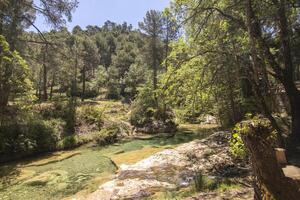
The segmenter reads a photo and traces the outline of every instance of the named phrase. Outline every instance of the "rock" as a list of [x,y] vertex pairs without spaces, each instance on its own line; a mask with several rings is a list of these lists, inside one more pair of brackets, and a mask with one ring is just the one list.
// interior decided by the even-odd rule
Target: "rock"
[[162,182],[155,180],[130,179],[125,179],[127,180],[113,180],[109,182],[106,183],[99,188],[99,190],[90,195],[87,199],[94,200],[92,199],[103,200],[109,200],[130,199],[140,199],[144,197],[150,196],[156,193],[157,192],[176,189],[176,185],[171,184],[166,182]]
[[217,123],[217,118],[211,115],[205,115],[201,117],[201,122],[202,120],[201,124],[217,124],[218,122]]
[[122,199],[141,199],[152,195],[155,193],[189,186],[193,180],[196,174],[200,171],[205,174],[210,175],[217,176],[236,166],[235,164],[229,155],[228,140],[229,134],[226,132],[217,132],[206,139],[193,141],[182,145],[173,149],[167,149],[157,153],[143,160],[131,165],[120,165],[118,173],[114,179],[100,186],[98,190],[85,199],[91,200],[95,199],[99,200]]
[[126,152],[123,150],[119,150],[121,151],[118,151],[114,153],[115,155],[120,154],[122,154]]
[[33,186],[42,185],[40,186],[47,185],[54,185],[58,183],[66,182],[68,178],[68,174],[66,171],[58,170],[53,170],[55,171],[50,171],[43,173],[28,180],[23,183],[32,186]]
[[193,172],[188,169],[189,162],[186,156],[174,149],[168,149],[161,152],[155,154],[133,165],[121,165],[119,170],[118,179],[122,180],[129,179],[137,179],[135,178],[150,180],[155,180],[172,183],[178,185],[189,173],[192,177]]
[[143,127],[137,127],[135,128],[135,132],[146,133],[150,134],[159,133],[172,133],[176,132],[177,128],[177,126],[172,120],[160,121],[162,120],[157,120],[144,125]]

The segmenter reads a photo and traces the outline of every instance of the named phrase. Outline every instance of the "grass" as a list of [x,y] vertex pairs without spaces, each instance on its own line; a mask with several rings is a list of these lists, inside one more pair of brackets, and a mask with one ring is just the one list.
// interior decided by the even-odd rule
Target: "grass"
[[195,195],[199,192],[224,192],[228,190],[237,189],[239,189],[241,186],[232,182],[228,179],[214,180],[209,177],[205,176],[202,176],[202,178],[203,184],[199,191],[199,189],[195,182],[188,187],[179,189],[180,190],[174,191],[170,191],[162,192],[158,193],[151,197],[145,198],[148,200],[182,200]]

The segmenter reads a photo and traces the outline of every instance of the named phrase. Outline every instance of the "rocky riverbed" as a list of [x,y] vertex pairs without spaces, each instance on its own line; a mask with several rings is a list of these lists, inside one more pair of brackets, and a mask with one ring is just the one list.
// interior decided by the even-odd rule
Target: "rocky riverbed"
[[198,140],[183,144],[173,149],[166,149],[134,164],[130,165],[124,165],[119,166],[118,172],[113,179],[99,186],[98,190],[86,196],[76,199],[95,200],[108,200],[131,199],[143,199],[154,195],[160,193],[168,191],[178,191],[183,188],[187,188],[193,184],[197,174],[208,176],[212,179],[221,180],[225,178],[229,178],[240,183],[238,188],[230,189],[223,191],[204,192],[195,195],[194,199],[253,199],[252,190],[249,183],[249,167],[242,162],[238,162],[231,157],[229,152],[228,141],[229,133],[225,132],[217,132],[206,139]]

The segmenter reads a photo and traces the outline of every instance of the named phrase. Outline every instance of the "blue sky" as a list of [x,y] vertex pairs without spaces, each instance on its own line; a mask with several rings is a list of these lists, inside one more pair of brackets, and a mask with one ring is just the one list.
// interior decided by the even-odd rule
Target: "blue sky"
[[[123,23],[125,20],[128,24],[132,24],[136,29],[138,26],[138,22],[142,20],[148,10],[153,9],[158,10],[162,10],[170,4],[170,0],[79,0],[79,6],[73,14],[73,18],[72,22],[67,24],[68,29],[72,29],[76,25],[80,25],[83,29],[88,25],[96,25],[101,26],[104,22],[108,20],[119,23]],[[47,26],[43,20],[39,15],[35,23],[39,28],[44,31],[49,29],[52,27]],[[30,30],[34,30],[31,27]]]

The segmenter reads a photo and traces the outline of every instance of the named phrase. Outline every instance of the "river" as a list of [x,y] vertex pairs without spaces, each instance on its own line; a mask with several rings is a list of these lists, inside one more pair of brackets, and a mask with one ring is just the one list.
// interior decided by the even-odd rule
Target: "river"
[[181,144],[189,142],[195,139],[200,139],[206,137],[209,131],[205,129],[197,129],[194,125],[192,130],[190,125],[182,129],[173,137],[166,137],[162,136],[150,137],[142,139],[128,139],[115,144],[103,147],[95,147],[91,145],[86,145],[72,151],[58,152],[32,159],[24,160],[3,165],[0,168],[0,200],[50,200],[63,199],[78,194],[89,193],[97,189],[100,184],[110,180],[116,172],[119,165],[124,164],[132,164],[164,149],[173,148]]

